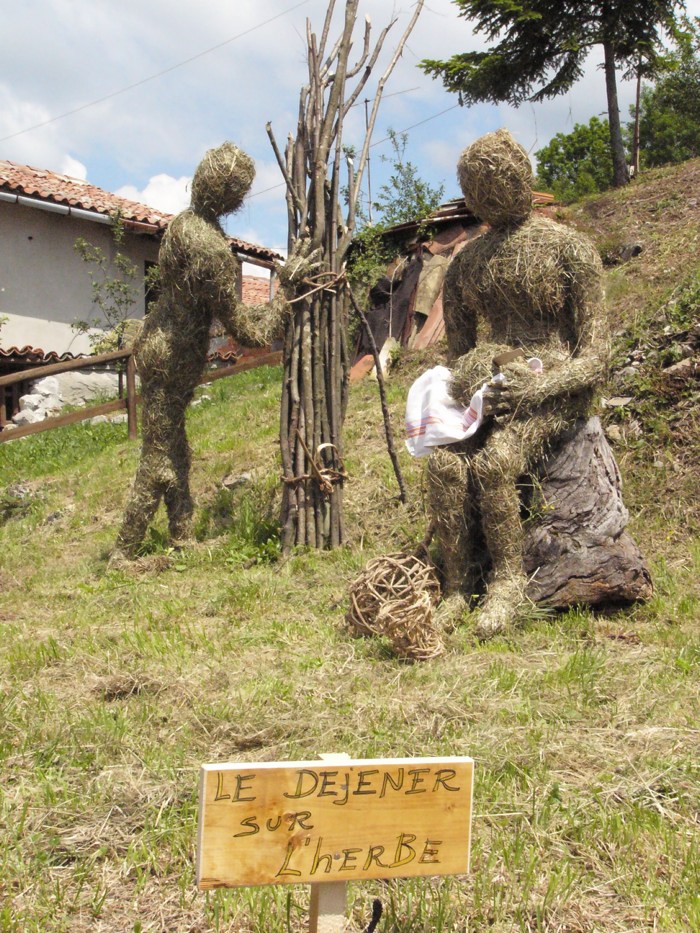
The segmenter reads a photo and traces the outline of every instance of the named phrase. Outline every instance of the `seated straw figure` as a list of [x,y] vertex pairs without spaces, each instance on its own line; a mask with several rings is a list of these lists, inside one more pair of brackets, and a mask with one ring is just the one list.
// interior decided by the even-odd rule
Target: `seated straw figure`
[[281,331],[290,306],[283,292],[291,290],[317,263],[306,242],[298,241],[286,264],[277,270],[281,288],[269,304],[252,307],[243,304],[236,293],[240,267],[220,224],[220,218],[239,209],[252,183],[256,168],[248,155],[229,142],[207,152],[192,179],[190,207],[173,218],[164,236],[159,253],[161,291],[133,349],[143,397],[141,457],[110,563],[134,557],[162,498],[167,510],[171,540],[177,545],[190,537],[193,506],[189,485],[191,453],[186,434],[185,413],[206,366],[212,320],[216,319],[237,342],[245,346],[266,346]]
[[[468,242],[449,267],[444,287],[444,319],[453,375],[450,391],[453,398],[466,407],[475,391],[488,381],[484,402],[485,423],[476,435],[461,443],[435,449],[428,463],[429,506],[444,566],[445,598],[441,612],[445,621],[458,621],[482,574],[488,568],[487,589],[475,624],[480,637],[490,637],[513,623],[524,606],[527,580],[523,568],[523,531],[518,481],[539,462],[553,440],[590,410],[594,394],[605,373],[608,351],[605,329],[601,262],[592,244],[574,231],[532,212],[532,171],[526,151],[503,129],[480,138],[461,155],[457,172],[468,209],[491,226],[487,232]],[[528,357],[542,360],[541,371],[528,364]]]

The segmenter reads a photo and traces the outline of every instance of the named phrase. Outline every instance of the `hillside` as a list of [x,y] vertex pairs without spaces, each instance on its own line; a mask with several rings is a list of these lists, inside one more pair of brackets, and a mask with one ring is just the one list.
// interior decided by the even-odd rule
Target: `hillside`
[[[607,414],[608,429],[628,483],[627,501],[635,515],[645,514],[639,534],[646,537],[647,550],[682,554],[686,535],[696,535],[700,526],[700,504],[697,493],[697,469],[700,453],[700,159],[649,173],[626,191],[608,193],[562,212],[564,218],[592,236],[608,266],[607,291],[614,345],[614,356],[608,398],[630,400]],[[639,247],[642,251],[627,262],[618,264],[626,247]]]
[[[399,663],[381,641],[351,639],[343,625],[348,585],[370,557],[415,544],[426,531],[421,466],[401,453],[412,501],[401,507],[384,444],[376,385],[368,380],[352,389],[346,432],[348,547],[332,553],[298,553],[282,564],[275,535],[279,369],[259,369],[204,387],[189,414],[199,542],[181,553],[166,548],[163,515],[143,558],[129,571],[108,571],[106,563],[138,456],[122,425],[79,425],[0,445],[0,826],[5,841],[0,858],[0,931],[30,931],[202,931],[278,933],[307,930],[308,888],[285,886],[196,893],[193,878],[198,768],[202,762],[305,760],[326,752],[346,752],[357,758],[468,754],[477,759],[471,876],[350,885],[351,930],[366,930],[374,896],[385,906],[379,931],[626,931],[684,931],[700,928],[700,770],[698,766],[700,573],[699,421],[700,161],[650,174],[632,187],[562,210],[562,219],[590,232],[609,261],[608,291],[616,354],[602,414],[622,471],[632,531],[651,564],[657,592],[649,604],[606,616],[578,610],[554,617],[534,615],[520,630],[480,645],[466,627],[451,634],[445,655],[424,665]],[[439,350],[402,356],[388,387],[397,429],[411,379],[439,359]],[[630,242],[642,250],[623,264],[617,260]]]

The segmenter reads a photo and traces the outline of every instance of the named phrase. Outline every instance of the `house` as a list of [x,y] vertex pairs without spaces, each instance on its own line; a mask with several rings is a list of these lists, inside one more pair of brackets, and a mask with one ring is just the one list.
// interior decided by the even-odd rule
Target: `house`
[[[90,350],[88,338],[70,327],[77,320],[93,319],[99,312],[94,304],[89,269],[73,247],[79,237],[100,248],[110,261],[117,251],[112,234],[113,217],[118,213],[126,233],[119,249],[135,266],[133,318],[144,317],[146,301],[145,273],[157,260],[159,243],[172,215],[104,191],[86,181],[27,166],[0,160],[0,322],[0,372],[7,372],[14,364],[45,362],[69,354],[76,355]],[[231,237],[231,250],[243,261],[271,270],[279,255],[272,250]]]

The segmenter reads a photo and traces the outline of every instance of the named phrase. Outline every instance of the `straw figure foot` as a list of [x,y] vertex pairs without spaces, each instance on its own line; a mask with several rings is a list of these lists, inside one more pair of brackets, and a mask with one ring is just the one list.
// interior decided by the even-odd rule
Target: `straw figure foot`
[[134,563],[135,559],[134,557],[130,557],[124,550],[115,547],[111,552],[108,558],[107,565],[107,569],[110,571],[117,571],[127,569]]
[[196,546],[197,542],[192,530],[192,524],[187,528],[175,534],[171,532],[170,535],[170,547],[174,550],[178,551],[194,547]]
[[526,602],[524,596],[527,580],[524,576],[512,576],[490,584],[487,595],[478,613],[475,629],[477,637],[481,640],[487,640],[494,637],[510,628],[518,618]]
[[469,612],[469,606],[467,601],[461,593],[453,593],[442,600],[433,613],[433,620],[436,627],[440,630],[446,633],[452,632],[462,623]]

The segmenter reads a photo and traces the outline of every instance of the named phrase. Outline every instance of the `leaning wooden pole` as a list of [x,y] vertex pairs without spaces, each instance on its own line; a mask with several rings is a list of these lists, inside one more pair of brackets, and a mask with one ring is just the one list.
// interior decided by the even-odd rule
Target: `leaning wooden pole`
[[407,499],[406,489],[396,450],[386,394],[384,379],[379,351],[375,339],[368,321],[352,290],[348,287],[348,291],[353,308],[360,319],[371,350],[374,361],[382,411],[388,452],[400,492],[399,499],[402,503],[406,503]]

